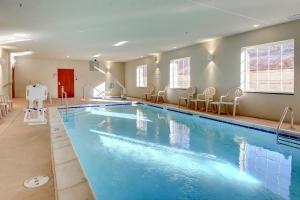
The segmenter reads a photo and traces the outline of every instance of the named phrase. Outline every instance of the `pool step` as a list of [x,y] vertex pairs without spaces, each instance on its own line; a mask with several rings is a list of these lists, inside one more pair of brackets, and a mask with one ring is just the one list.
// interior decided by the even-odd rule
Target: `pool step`
[[278,134],[277,139],[277,143],[280,144],[292,147],[299,149],[300,149],[300,137],[298,136],[283,134],[279,133],[281,134]]
[[299,148],[300,150],[300,137],[282,133],[280,132],[285,130],[281,128],[288,112],[290,113],[290,126],[293,131],[294,127],[294,112],[292,108],[293,107],[288,106],[287,105],[282,113],[279,123],[276,130],[276,140],[278,144],[281,144],[286,145],[292,147]]

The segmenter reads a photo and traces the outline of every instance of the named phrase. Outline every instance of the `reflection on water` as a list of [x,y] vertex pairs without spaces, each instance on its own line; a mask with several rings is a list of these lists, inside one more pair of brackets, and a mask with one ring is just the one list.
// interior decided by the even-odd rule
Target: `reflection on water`
[[258,147],[254,145],[251,145],[245,142],[240,142],[240,171],[246,172],[250,174],[262,182],[262,185],[273,192],[288,200],[290,195],[289,190],[291,182],[292,156],[285,157],[283,154],[265,149],[261,147]]
[[171,119],[169,122],[170,129],[169,140],[171,145],[174,146],[182,148],[189,149],[190,145],[190,129],[187,125],[180,123],[177,122]]
[[136,112],[136,126],[138,131],[137,132],[138,135],[147,135],[147,117],[145,113],[140,109],[137,109]]
[[204,153],[197,153],[190,151],[162,145],[144,141],[121,136],[92,129],[89,129],[90,132],[98,135],[100,143],[111,156],[133,161],[135,163],[142,163],[151,166],[159,171],[164,171],[164,173],[169,173],[173,174],[183,173],[188,176],[205,179],[205,178],[228,182],[228,183],[236,185],[240,187],[243,184],[253,187],[259,187],[260,183],[254,178],[250,176],[246,173],[242,172],[232,164],[219,159],[212,155]]

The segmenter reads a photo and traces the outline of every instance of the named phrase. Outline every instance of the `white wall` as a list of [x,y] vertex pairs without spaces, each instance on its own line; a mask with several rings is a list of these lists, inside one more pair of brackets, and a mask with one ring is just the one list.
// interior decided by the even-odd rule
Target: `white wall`
[[128,62],[125,65],[125,85],[127,92],[128,95],[135,97],[141,97],[145,91],[145,88],[136,87],[136,70],[137,66],[145,64],[147,64],[147,73],[148,85],[152,85],[157,89],[159,90],[159,85],[160,87],[159,80],[160,82],[159,70],[157,70],[156,66],[155,59],[152,55],[148,57]]
[[[149,68],[148,82],[156,87],[157,90],[169,84],[169,64],[171,59],[186,57],[191,57],[191,86],[197,86],[199,93],[209,86],[214,86],[217,90],[216,100],[230,88],[240,85],[240,56],[242,47],[260,44],[291,39],[295,39],[295,95],[284,95],[252,93],[246,93],[241,100],[241,113],[244,115],[275,120],[279,120],[282,111],[285,106],[289,105],[293,107],[296,113],[296,121],[300,124],[300,31],[300,20],[297,21],[288,23],[265,28],[224,38],[209,42],[163,53],[160,54],[159,63],[156,69],[154,58],[149,57],[125,63],[125,79],[128,95],[136,97],[141,97],[145,89],[140,88],[136,88],[136,79],[135,70],[137,65],[147,63]],[[176,89],[169,89],[167,95],[168,101],[172,103],[178,103],[178,96],[184,91]],[[207,59],[208,53],[213,53],[215,56],[214,62],[209,63]]]
[[10,75],[9,57],[9,53],[7,50],[0,48],[0,58],[3,62],[2,65],[0,61],[0,94],[3,94],[10,95],[10,86],[11,88],[10,82],[11,84]]
[[[57,68],[73,68],[74,70],[75,82],[74,80],[75,94],[75,98],[82,98],[83,94],[83,87],[85,87],[85,93],[86,97],[92,97],[93,93],[93,88],[99,85],[104,82],[108,83],[110,79],[110,75],[105,75],[96,71],[89,71],[88,61],[64,60],[60,60],[44,58],[40,58],[32,56],[25,56],[21,57],[17,57],[16,61],[15,70],[16,93],[16,97],[25,97],[25,89],[26,85],[36,83],[45,84],[48,88],[49,91],[54,98],[58,96],[57,75]],[[124,84],[124,63],[112,63],[107,65],[111,74],[122,83]],[[116,87],[116,88],[112,90],[110,95],[120,95],[120,89]]]

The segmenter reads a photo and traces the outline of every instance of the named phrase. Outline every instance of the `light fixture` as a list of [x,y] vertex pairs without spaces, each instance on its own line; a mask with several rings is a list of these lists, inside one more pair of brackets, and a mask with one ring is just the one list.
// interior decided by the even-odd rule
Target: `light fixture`
[[157,65],[159,62],[159,57],[158,56],[154,56],[154,60]]
[[93,56],[93,58],[97,58],[97,57],[101,56],[101,54],[97,54]]
[[212,54],[208,54],[207,58],[209,62],[213,61],[214,57],[214,55]]
[[14,33],[14,37],[28,37],[29,35],[30,34],[22,33]]
[[1,40],[0,38],[0,44],[6,44],[18,42],[28,41],[33,40],[28,38],[24,38],[22,39],[11,39]]
[[23,56],[30,55],[34,53],[33,51],[26,51],[22,52],[15,52],[10,54],[15,57],[18,56]]
[[121,46],[129,42],[127,41],[121,41],[113,45],[114,46],[119,47],[117,46]]
[[254,24],[253,27],[256,28],[260,26],[259,24]]
[[30,37],[29,39],[29,34],[23,33],[14,33],[14,34],[2,36],[0,36],[0,44],[6,44],[18,42],[33,40]]
[[172,48],[174,49],[178,48],[176,47],[176,46]]
[[14,65],[16,62],[15,56],[16,57],[30,55],[34,53],[33,51],[24,51],[22,52],[12,52],[10,55],[10,59],[11,65]]
[[65,56],[68,58],[70,58],[70,56]]

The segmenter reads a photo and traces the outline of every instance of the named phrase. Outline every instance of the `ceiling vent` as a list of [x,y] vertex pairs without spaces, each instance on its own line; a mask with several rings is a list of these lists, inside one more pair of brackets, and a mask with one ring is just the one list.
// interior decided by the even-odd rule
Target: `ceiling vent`
[[294,14],[296,15],[292,15],[286,18],[290,21],[300,20],[300,14]]

